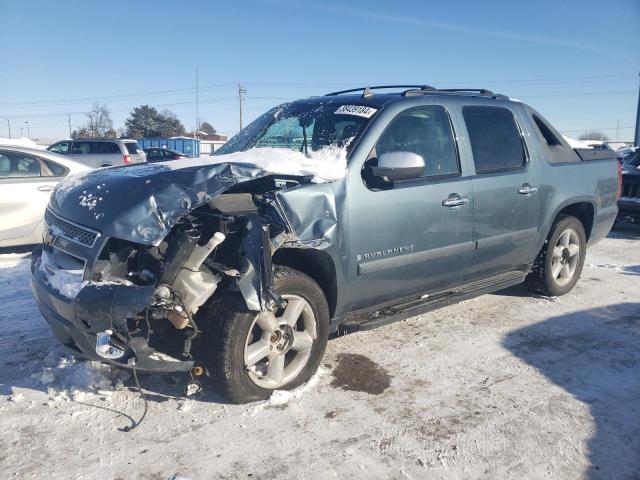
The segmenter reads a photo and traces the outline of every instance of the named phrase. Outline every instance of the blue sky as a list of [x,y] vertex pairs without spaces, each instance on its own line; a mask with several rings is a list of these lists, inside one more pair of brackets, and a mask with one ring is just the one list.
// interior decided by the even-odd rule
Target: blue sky
[[612,138],[631,139],[635,122],[640,66],[640,0],[578,1],[549,1],[441,2],[397,0],[393,2],[352,1],[245,0],[241,2],[171,1],[60,1],[0,0],[0,136],[7,136],[6,117],[10,117],[14,137],[28,120],[32,137],[54,139],[68,135],[66,112],[71,114],[72,129],[85,122],[84,114],[95,100],[109,107],[116,127],[121,127],[132,106],[150,104],[176,112],[188,130],[195,125],[195,67],[199,67],[200,117],[212,123],[218,130],[231,133],[238,130],[237,82],[246,85],[245,120],[250,120],[273,105],[292,99],[325,93],[335,89],[386,83],[426,83],[441,87],[484,87],[525,101],[541,112],[560,130],[576,137],[583,130],[602,129]]

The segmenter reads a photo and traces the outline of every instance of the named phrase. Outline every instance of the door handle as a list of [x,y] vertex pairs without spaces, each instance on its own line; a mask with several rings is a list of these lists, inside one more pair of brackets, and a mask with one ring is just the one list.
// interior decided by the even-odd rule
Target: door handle
[[450,194],[449,197],[442,201],[442,205],[449,208],[453,210],[457,210],[462,206],[469,204],[469,198],[465,197],[461,197],[460,195],[456,194]]
[[538,188],[527,183],[525,183],[519,188],[518,193],[519,195],[526,196],[531,196],[537,192]]
[[38,187],[37,186],[37,190],[43,192],[50,192],[54,190],[55,188],[55,186],[47,185],[43,185]]

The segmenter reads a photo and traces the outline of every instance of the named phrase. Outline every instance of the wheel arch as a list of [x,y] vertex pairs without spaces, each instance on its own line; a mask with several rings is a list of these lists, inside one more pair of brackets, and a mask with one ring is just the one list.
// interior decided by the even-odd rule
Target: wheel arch
[[[570,215],[576,217],[582,224],[584,228],[586,236],[586,240],[589,241],[593,228],[595,217],[595,208],[592,202],[586,201],[576,201],[563,206],[556,214],[553,219],[552,226],[560,215]],[[548,237],[549,232],[547,234]]]
[[333,260],[329,254],[322,251],[312,249],[286,248],[277,249],[272,258],[273,265],[284,266],[298,270],[307,275],[317,282],[324,292],[329,308],[330,318],[333,318],[336,309],[337,301],[337,286],[335,266]]

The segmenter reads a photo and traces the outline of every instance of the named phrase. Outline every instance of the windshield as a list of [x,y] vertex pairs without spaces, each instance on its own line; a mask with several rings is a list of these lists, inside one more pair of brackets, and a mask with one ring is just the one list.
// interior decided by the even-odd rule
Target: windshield
[[363,129],[377,110],[373,107],[356,105],[342,105],[334,103],[320,104],[316,103],[296,102],[277,107],[259,117],[216,151],[215,156],[242,151],[252,148],[287,148],[307,155],[311,152],[320,150],[327,147],[347,148],[353,140]]

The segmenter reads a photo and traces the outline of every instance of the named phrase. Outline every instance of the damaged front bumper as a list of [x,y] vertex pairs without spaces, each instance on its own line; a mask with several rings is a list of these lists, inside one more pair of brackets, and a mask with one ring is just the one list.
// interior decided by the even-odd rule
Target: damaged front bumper
[[[283,301],[272,287],[273,272],[272,257],[279,248],[327,250],[340,242],[333,184],[306,185],[306,178],[270,174],[252,165],[224,163],[211,165],[194,165],[176,170],[159,166],[98,171],[82,178],[71,179],[56,188],[45,214],[45,228],[42,251],[32,256],[32,289],[40,309],[59,341],[76,355],[123,367],[135,366],[145,371],[187,371],[195,367],[191,351],[198,353],[203,345],[191,345],[202,327],[219,320],[198,312],[213,295],[241,294],[248,310],[257,312],[283,305]],[[98,202],[83,208],[84,199],[90,197]]]
[[[145,311],[153,301],[155,287],[118,284],[84,282],[75,296],[67,296],[52,286],[51,277],[57,273],[42,265],[42,254],[35,252],[32,257],[32,289],[40,311],[49,324],[59,342],[73,354],[84,358],[126,368],[135,363],[136,368],[142,371],[161,372],[190,371],[194,366],[194,360],[184,359],[155,350],[144,336],[131,336],[128,322]],[[108,340],[113,348],[110,355],[105,355],[107,350],[98,348],[100,344],[99,337],[104,347],[105,334],[109,336]],[[123,351],[120,356],[117,350]]]

